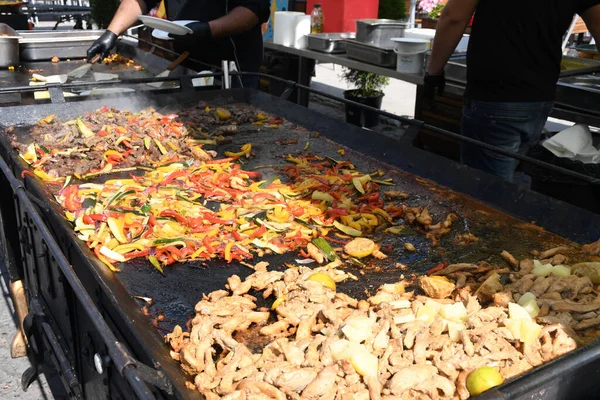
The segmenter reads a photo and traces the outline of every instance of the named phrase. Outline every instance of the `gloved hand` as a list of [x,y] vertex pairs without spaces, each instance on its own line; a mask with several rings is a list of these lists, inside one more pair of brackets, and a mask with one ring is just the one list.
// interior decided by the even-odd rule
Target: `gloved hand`
[[109,55],[111,49],[115,46],[118,36],[110,30],[106,30],[90,47],[87,51],[87,62],[91,62],[92,58],[98,54],[101,56],[101,60],[105,58]]
[[441,75],[431,75],[427,73],[424,78],[424,98],[431,106],[435,105],[435,93],[437,88],[439,95],[443,95],[445,86],[445,76],[443,71]]
[[212,39],[212,34],[210,26],[207,22],[201,22],[197,21],[186,24],[185,26],[192,29],[193,33],[184,35],[178,35],[170,33],[169,36],[177,41],[184,43],[193,43],[201,40]]

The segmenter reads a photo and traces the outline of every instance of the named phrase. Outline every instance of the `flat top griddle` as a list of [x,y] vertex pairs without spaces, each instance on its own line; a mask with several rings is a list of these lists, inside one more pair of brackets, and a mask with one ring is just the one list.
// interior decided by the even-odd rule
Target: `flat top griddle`
[[[132,59],[144,69],[137,70],[130,66],[118,63],[95,63],[92,68],[83,78],[74,80],[74,82],[90,82],[89,86],[66,90],[77,93],[94,87],[93,72],[109,73],[118,74],[120,80],[129,80],[151,78],[166,69],[170,62],[158,56],[139,50],[127,41],[121,40],[117,45],[116,52],[124,57]],[[34,72],[44,76],[66,74],[85,63],[85,59],[71,59],[70,61],[62,60],[56,64],[48,61],[25,62],[13,71],[6,69],[0,69],[0,88],[19,87],[28,86]],[[49,101],[40,100],[36,101],[32,93],[9,93],[0,95],[0,106],[39,104]],[[173,84],[165,83],[161,89],[144,84],[119,84],[118,87],[132,88],[137,91],[162,90],[171,88]],[[173,72],[174,75],[182,75],[191,72],[182,66],[178,66]]]
[[[6,69],[0,70],[0,82],[3,87],[12,86],[27,86],[32,77],[32,73],[36,73],[44,76],[65,74],[86,63],[85,60],[78,59],[69,61],[62,60],[56,64],[50,61],[28,62],[22,63],[20,67],[14,71],[10,71]],[[153,76],[148,70],[136,70],[123,64],[114,63],[110,64],[101,63],[97,63],[92,66],[91,71],[78,81],[93,82],[92,76],[92,72],[112,73],[117,74],[122,78],[130,79],[151,77]],[[29,72],[31,70],[40,72]]]
[[[49,114],[55,113],[64,120],[107,105],[123,109],[137,109],[152,105],[163,112],[176,112],[203,99],[214,105],[225,105],[244,102],[299,124],[306,129],[290,126],[271,129],[242,125],[231,144],[220,146],[217,151],[238,150],[243,143],[252,143],[256,157],[243,167],[249,169],[261,165],[286,164],[279,156],[302,150],[310,141],[309,153],[352,161],[360,171],[369,172],[382,169],[394,180],[395,188],[409,194],[408,204],[412,206],[428,206],[435,222],[443,220],[448,213],[456,213],[461,219],[453,225],[453,233],[442,238],[439,247],[432,248],[422,232],[400,237],[383,237],[383,244],[389,244],[388,259],[361,268],[351,267],[360,280],[339,285],[339,291],[361,298],[383,283],[398,281],[402,275],[409,278],[421,275],[441,261],[458,262],[488,261],[501,266],[500,252],[505,249],[518,258],[525,258],[531,249],[542,250],[559,245],[589,242],[600,236],[600,217],[509,183],[410,147],[404,148],[392,140],[330,119],[276,98],[250,90],[233,90],[214,92],[192,92],[169,96],[153,96],[149,98],[110,99],[61,104],[7,108],[0,117],[0,126],[31,124]],[[223,261],[192,262],[167,266],[164,277],[147,262],[137,260],[120,266],[123,272],[114,275],[77,239],[69,226],[59,213],[58,205],[52,205],[51,220],[55,231],[70,239],[68,247],[80,248],[90,265],[77,268],[91,268],[119,312],[125,315],[134,337],[145,343],[148,352],[172,374],[180,373],[178,365],[169,358],[167,348],[162,343],[162,336],[176,324],[185,325],[202,294],[223,288],[228,277],[234,274],[245,277],[253,271],[237,263],[228,264]],[[453,241],[456,234],[467,232],[477,235],[481,241],[463,247],[456,246]],[[297,254],[264,257],[275,269],[296,258]],[[144,304],[131,296],[151,297],[154,303],[150,317],[144,317],[139,308]],[[24,166],[3,136],[0,141],[6,154],[14,160],[18,174]],[[159,324],[159,329],[151,329],[148,321],[160,311],[168,318]],[[405,253],[402,244],[406,241],[415,245],[419,252]],[[296,145],[277,145],[276,140],[297,138]],[[28,180],[28,188],[43,197],[43,192]],[[260,169],[266,177],[280,174],[274,170]],[[310,138],[310,131],[318,131],[322,136]],[[343,158],[336,151],[342,148],[346,151]],[[407,270],[398,267],[397,263],[407,264]],[[447,187],[422,178],[435,180]],[[193,393],[183,390],[185,397]],[[180,375],[170,379],[182,379]]]

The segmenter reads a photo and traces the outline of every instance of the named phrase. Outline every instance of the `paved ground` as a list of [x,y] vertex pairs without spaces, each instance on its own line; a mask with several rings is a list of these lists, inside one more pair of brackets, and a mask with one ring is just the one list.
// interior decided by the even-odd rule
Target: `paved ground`
[[[390,79],[390,83],[384,90],[385,95],[383,101],[382,109],[396,115],[414,117],[416,89],[416,85],[394,79]],[[314,88],[343,97],[343,91],[351,88],[340,77],[344,67],[332,64],[318,64],[316,67],[316,76],[312,80]]]
[[[0,301],[0,398],[11,398],[28,400],[49,399],[61,399],[64,395],[55,372],[49,372],[51,387],[49,385],[44,374],[41,374],[40,378],[30,386],[26,393],[22,391],[21,384],[21,374],[32,365],[27,358],[12,359],[10,355],[10,344],[15,333],[16,329],[16,322],[12,302],[8,288],[9,277],[4,265],[0,265],[0,286],[2,298]],[[52,29],[55,23],[51,21],[42,21],[36,26],[36,30],[43,30]],[[68,24],[61,24],[58,29],[72,29],[72,25]]]
[[[21,390],[21,376],[24,371],[31,366],[29,360],[25,358],[12,359],[10,355],[10,344],[16,330],[16,323],[12,303],[7,284],[8,280],[7,272],[2,264],[0,267],[0,284],[2,299],[0,299],[0,398],[15,398],[27,400],[48,399],[55,398],[52,393],[43,374],[38,381],[32,384],[26,393]],[[53,376],[53,384],[57,378]]]
[[[385,95],[383,100],[382,109],[396,115],[412,118],[414,113],[416,86],[402,81],[392,79],[384,91]],[[317,64],[315,71],[315,76],[312,80],[312,87],[320,91],[343,98],[343,92],[351,88],[340,78],[343,68],[338,65],[330,64]],[[328,98],[312,94],[310,100],[309,108],[333,118],[345,120],[345,112],[343,103],[337,102]],[[397,121],[381,117],[379,126],[364,131],[373,131],[393,138],[398,139],[403,135],[406,127],[402,125]]]

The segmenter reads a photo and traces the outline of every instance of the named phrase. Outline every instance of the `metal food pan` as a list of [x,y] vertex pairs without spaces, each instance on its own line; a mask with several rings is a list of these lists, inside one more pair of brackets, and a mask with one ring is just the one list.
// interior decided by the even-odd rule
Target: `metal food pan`
[[383,67],[396,68],[397,57],[394,51],[392,50],[380,48],[369,44],[362,43],[356,40],[346,40],[346,51],[348,58],[349,58]]
[[10,66],[17,66],[19,61],[19,51],[18,38],[15,31],[9,26],[5,24],[0,24],[0,36],[0,46],[0,68],[6,68]]
[[72,31],[38,31],[34,32],[20,31],[18,32],[20,36],[19,42],[22,61],[31,61],[48,60],[54,57],[62,59],[73,58],[85,58],[87,50],[97,38],[101,36],[104,31],[98,30],[84,31],[74,30]]
[[[561,65],[568,68],[561,71],[560,78],[564,78],[578,75],[594,73],[595,72],[600,71],[600,61],[574,57],[563,56]],[[466,56],[457,57],[451,60],[447,65],[445,69],[446,77],[457,82],[466,83],[467,79],[467,60]]]
[[346,53],[346,44],[345,39],[354,39],[356,34],[350,33],[320,33],[318,34],[313,34],[307,35],[308,39],[308,48],[312,50],[327,53]]
[[391,40],[391,38],[398,37],[404,37],[404,33],[407,28],[412,27],[412,25],[408,23],[400,21],[385,19],[367,19],[363,20],[357,20],[357,30],[356,39],[360,42],[382,48],[387,49],[394,49],[394,44]]

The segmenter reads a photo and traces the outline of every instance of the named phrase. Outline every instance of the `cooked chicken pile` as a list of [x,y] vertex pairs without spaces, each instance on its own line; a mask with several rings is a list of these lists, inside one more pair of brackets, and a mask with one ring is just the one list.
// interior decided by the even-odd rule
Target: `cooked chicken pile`
[[[587,327],[600,324],[596,311],[600,309],[600,298],[589,276],[566,275],[583,269],[563,266],[567,260],[557,248],[545,253],[540,261],[524,260],[519,263],[508,252],[502,255],[513,264],[510,268],[500,269],[487,263],[444,265],[435,268],[433,274],[421,278],[421,286],[427,297],[405,291],[403,282],[381,286],[375,295],[360,301],[335,291],[335,284],[354,276],[334,268],[291,268],[283,272],[267,271],[265,262],[255,266],[256,272],[243,281],[235,275],[230,278],[226,290],[218,290],[204,297],[196,306],[190,333],[178,326],[166,338],[172,349],[171,354],[194,379],[190,387],[197,389],[209,399],[465,399],[470,396],[465,381],[470,372],[485,366],[496,368],[504,379],[509,379],[573,350],[585,341],[580,336]],[[274,320],[268,308],[260,308],[251,292],[273,300]],[[251,347],[258,342],[267,343],[264,347]],[[509,280],[501,284],[502,276]]]

